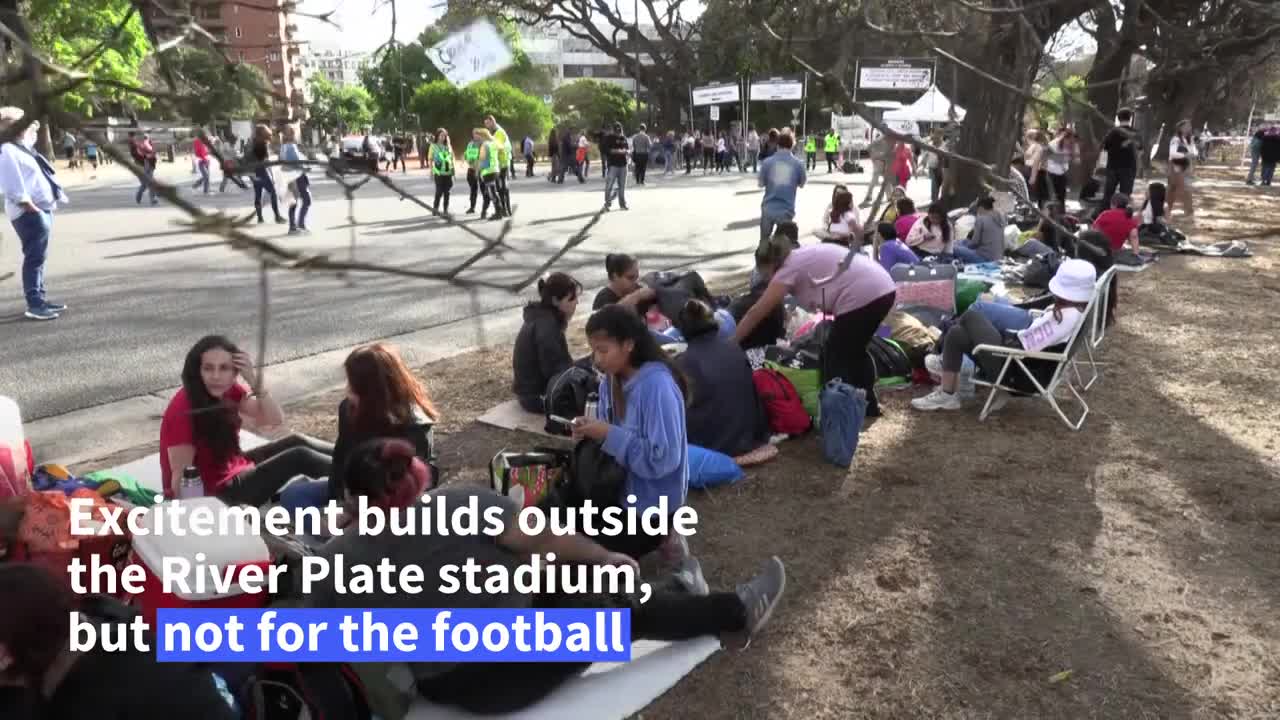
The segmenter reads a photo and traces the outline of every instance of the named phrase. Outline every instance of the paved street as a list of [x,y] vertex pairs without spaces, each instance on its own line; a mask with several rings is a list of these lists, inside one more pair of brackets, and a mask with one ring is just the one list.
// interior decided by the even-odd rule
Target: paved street
[[[23,320],[19,277],[0,282],[0,393],[16,396],[28,421],[176,387],[185,351],[201,334],[224,332],[255,353],[258,307],[256,265],[211,237],[192,235],[174,224],[184,216],[173,208],[134,205],[132,182],[104,178],[72,189],[72,204],[56,215],[47,278],[51,298],[71,306],[61,319],[45,324]],[[758,236],[758,194],[753,176],[704,176],[666,178],[651,172],[649,187],[628,189],[631,211],[607,214],[584,243],[558,263],[592,289],[604,285],[603,256],[622,250],[640,256],[644,271],[690,265],[709,275],[745,268]],[[498,290],[469,291],[436,283],[387,276],[357,275],[351,284],[336,277],[280,271],[272,274],[273,306],[267,362],[274,364],[515,307],[527,299]],[[517,220],[503,256],[486,258],[465,276],[509,283],[529,273],[566,241],[602,204],[602,180],[597,172],[587,185],[551,186],[544,178],[518,179],[511,185]],[[480,241],[431,217],[375,182],[358,192],[358,259],[422,269],[448,269],[481,247]],[[345,257],[349,234],[346,203],[336,185],[322,179],[315,183],[310,236],[287,237],[284,226],[269,223],[251,230],[298,248]],[[798,221],[804,233],[815,227],[835,181],[820,170],[800,196]],[[251,193],[233,189],[214,194],[201,199],[205,205],[243,214],[252,206]],[[18,269],[20,251],[11,230],[5,226],[1,273]],[[433,190],[428,175],[415,171],[395,179],[428,201]],[[459,177],[451,210],[465,211],[467,183]],[[162,170],[167,179],[190,182],[183,161]],[[501,224],[480,222],[477,215],[467,222],[493,237]]]

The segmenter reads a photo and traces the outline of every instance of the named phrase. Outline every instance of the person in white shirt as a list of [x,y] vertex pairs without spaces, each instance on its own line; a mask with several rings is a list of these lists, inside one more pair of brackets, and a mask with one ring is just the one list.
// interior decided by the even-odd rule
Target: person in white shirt
[[[44,272],[54,210],[59,202],[67,202],[67,197],[55,179],[52,165],[34,149],[39,126],[39,122],[31,122],[21,139],[0,145],[0,190],[4,195],[6,213],[21,243],[23,253],[22,280],[27,306],[25,317],[34,320],[54,320],[67,309],[64,304],[51,301],[47,298],[44,283]],[[14,107],[0,108],[0,133],[5,131],[24,117],[24,110]]]
[[1067,201],[1068,181],[1068,175],[1072,161],[1078,158],[1079,151],[1076,137],[1073,130],[1069,127],[1060,127],[1054,138],[1048,145],[1048,153],[1046,159],[1046,167],[1055,201],[1065,206]]
[[1169,168],[1167,190],[1167,217],[1172,218],[1174,208],[1178,201],[1182,201],[1185,216],[1189,219],[1194,219],[1194,210],[1191,189],[1191,170],[1193,162],[1199,158],[1192,134],[1192,127],[1189,120],[1183,120],[1177,124],[1169,145]]
[[845,245],[855,243],[861,245],[863,230],[858,210],[855,206],[852,193],[843,185],[837,185],[833,190],[832,202],[825,210],[822,222],[826,232],[819,235],[824,241]]
[[[1093,294],[1096,281],[1096,270],[1091,262],[1074,258],[1063,262],[1048,285],[1054,297],[1054,304],[1024,330],[1002,333],[987,315],[976,308],[966,311],[948,331],[944,338],[941,360],[941,386],[930,394],[912,401],[912,407],[923,411],[960,409],[961,403],[957,391],[964,357],[973,353],[974,348],[984,344],[1017,348],[1028,351],[1039,351],[1068,342],[1074,333]],[[991,380],[999,375],[1004,360],[986,352],[973,359]],[[939,363],[936,357],[932,360],[926,357],[926,366]],[[1000,403],[1008,399],[1002,395]]]

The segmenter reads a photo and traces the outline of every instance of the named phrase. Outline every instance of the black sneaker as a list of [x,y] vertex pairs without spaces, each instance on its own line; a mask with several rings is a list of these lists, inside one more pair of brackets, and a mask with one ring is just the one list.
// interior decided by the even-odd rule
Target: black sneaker
[[785,567],[780,559],[774,555],[766,564],[762,571],[752,579],[738,587],[737,595],[744,607],[744,632],[746,639],[742,649],[749,647],[752,638],[766,626],[774,609],[784,593],[786,584]]
[[27,319],[39,321],[47,321],[59,318],[59,313],[55,312],[47,307],[43,307],[33,308],[29,307],[24,314]]

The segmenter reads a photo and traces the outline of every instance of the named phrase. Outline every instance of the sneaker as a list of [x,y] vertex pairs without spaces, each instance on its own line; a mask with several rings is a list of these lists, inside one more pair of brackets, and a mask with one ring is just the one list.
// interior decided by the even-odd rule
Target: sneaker
[[774,555],[766,564],[763,570],[751,580],[738,587],[736,594],[744,606],[745,614],[744,631],[747,639],[742,649],[749,647],[751,641],[767,624],[774,609],[784,593],[786,581],[785,568],[781,560]]
[[43,321],[57,319],[60,315],[47,307],[29,308],[25,311],[25,317],[32,320]]
[[45,309],[57,313],[61,313],[67,310],[67,306],[65,304],[52,302],[45,300],[43,307]]
[[944,392],[939,388],[927,395],[912,400],[911,404],[915,409],[924,411],[945,410],[958,410],[962,407],[958,394]]
[[667,543],[663,549],[663,559],[672,569],[672,575],[678,584],[689,594],[697,596],[706,596],[710,594],[709,587],[702,572],[700,563],[690,552],[686,538],[682,535],[677,534],[674,540]]
[[629,211],[629,206],[627,206],[623,205],[622,207],[621,205],[621,210],[625,211]]
[[288,235],[293,236],[301,234],[300,230],[296,228],[290,228],[287,233]]
[[470,209],[466,210],[465,214],[474,214],[475,212],[475,208],[468,208]]
[[282,216],[278,216],[274,221],[278,224],[287,224],[288,220]]

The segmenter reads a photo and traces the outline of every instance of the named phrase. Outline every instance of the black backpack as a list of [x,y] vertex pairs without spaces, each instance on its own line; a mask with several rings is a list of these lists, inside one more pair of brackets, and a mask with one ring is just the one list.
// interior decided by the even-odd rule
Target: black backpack
[[243,687],[241,698],[244,720],[371,720],[372,715],[363,683],[349,665],[337,663],[273,663],[261,665]]
[[909,355],[898,343],[874,335],[867,347],[867,351],[875,367],[877,379],[896,377],[910,378],[912,374],[913,364]]
[[595,373],[577,366],[572,366],[551,379],[543,398],[546,421],[544,429],[547,433],[554,435],[568,436],[572,434],[572,429],[559,422],[551,420],[553,415],[568,420],[572,420],[584,414],[588,397],[592,392],[596,392],[599,386]]
[[1038,254],[1028,265],[1024,272],[1022,280],[1024,285],[1031,287],[1046,288],[1064,259],[1055,252]]

